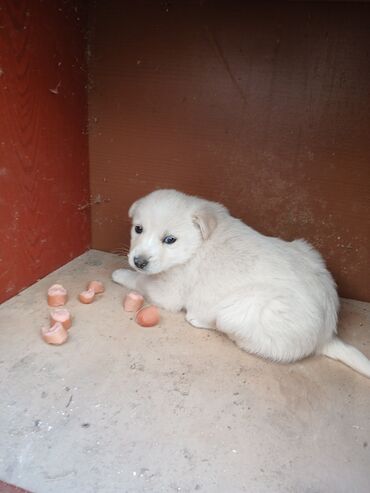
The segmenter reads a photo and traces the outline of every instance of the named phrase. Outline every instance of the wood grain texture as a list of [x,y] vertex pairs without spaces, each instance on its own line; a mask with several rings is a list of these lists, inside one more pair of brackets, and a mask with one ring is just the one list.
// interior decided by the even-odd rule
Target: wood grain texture
[[5,300],[88,248],[90,239],[89,211],[86,207],[89,198],[88,181],[88,145],[86,127],[87,121],[85,43],[87,12],[82,2],[54,0],[45,2],[36,0],[24,1],[8,1],[0,2],[0,101],[1,107],[0,130],[0,301]]
[[97,3],[92,21],[92,55],[90,69],[93,86],[89,96],[91,192],[97,203],[92,207],[92,242],[94,249],[113,250],[129,240],[127,209],[132,201],[156,188],[171,187],[225,203],[234,214],[262,232],[289,240],[302,236],[312,242],[323,254],[339,285],[341,295],[370,301],[370,140],[369,136],[370,120],[369,88],[370,80],[370,5],[363,3],[302,2],[154,1],[122,2],[111,0]]
[[0,480],[0,493],[32,493],[28,491],[13,485],[4,482]]

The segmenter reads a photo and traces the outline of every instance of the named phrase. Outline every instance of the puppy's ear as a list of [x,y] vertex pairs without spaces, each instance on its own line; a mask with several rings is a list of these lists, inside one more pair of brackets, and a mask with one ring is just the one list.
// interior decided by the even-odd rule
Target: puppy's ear
[[131,218],[132,219],[135,213],[140,202],[140,199],[133,203],[129,209],[128,214],[129,218]]
[[217,225],[217,220],[215,212],[211,207],[207,206],[203,206],[203,207],[196,211],[193,217],[193,222],[198,225],[204,240],[208,239]]

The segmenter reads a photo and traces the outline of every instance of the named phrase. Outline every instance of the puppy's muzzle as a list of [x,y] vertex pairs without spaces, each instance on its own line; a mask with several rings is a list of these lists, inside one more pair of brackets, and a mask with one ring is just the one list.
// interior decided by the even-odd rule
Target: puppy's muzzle
[[139,256],[135,257],[134,258],[134,263],[137,268],[142,270],[143,269],[147,266],[149,262],[146,258]]

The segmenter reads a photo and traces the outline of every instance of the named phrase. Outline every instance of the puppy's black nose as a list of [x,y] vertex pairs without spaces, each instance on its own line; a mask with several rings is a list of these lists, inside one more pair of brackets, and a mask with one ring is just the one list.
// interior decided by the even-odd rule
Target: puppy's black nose
[[134,263],[136,267],[140,269],[144,269],[148,264],[149,263],[148,260],[143,257],[139,256],[140,257],[134,257]]

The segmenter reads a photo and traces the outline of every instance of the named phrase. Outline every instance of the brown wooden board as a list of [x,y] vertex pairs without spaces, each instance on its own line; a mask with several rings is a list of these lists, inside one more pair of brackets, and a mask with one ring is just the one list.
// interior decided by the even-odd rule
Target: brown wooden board
[[0,250],[0,302],[8,298],[87,249],[90,241],[90,225],[88,204],[88,158],[85,45],[87,10],[83,2],[54,0],[42,2],[37,0],[21,1],[5,0],[0,3]]
[[323,254],[339,285],[341,295],[370,301],[370,28],[370,5],[365,3],[205,1],[147,1],[125,2],[109,0],[97,3],[91,19],[91,44],[89,109],[92,210],[92,243],[95,248],[111,251],[129,241],[127,210],[132,201],[156,188],[171,187],[226,203],[231,212],[262,232],[289,240],[302,237],[312,242]]
[[28,491],[13,485],[4,482],[0,480],[0,493],[32,493]]

